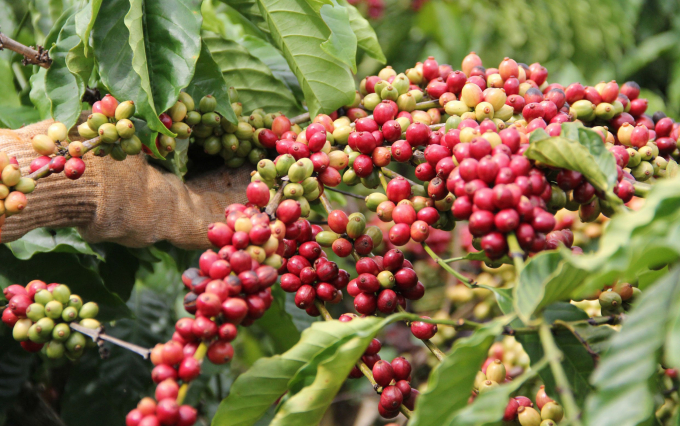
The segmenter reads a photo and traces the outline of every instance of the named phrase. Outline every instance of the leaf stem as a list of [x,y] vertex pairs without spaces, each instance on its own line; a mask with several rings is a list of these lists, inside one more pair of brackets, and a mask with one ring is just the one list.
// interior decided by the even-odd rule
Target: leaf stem
[[[206,355],[208,348],[208,344],[205,342],[201,342],[201,343],[194,354],[193,357],[199,361],[202,361]],[[184,383],[180,388],[178,393],[177,402],[177,406],[182,405],[191,384],[192,383]]]
[[561,361],[563,358],[563,354],[555,342],[550,325],[544,323],[539,326],[539,336],[545,355],[549,362],[556,384],[556,391],[560,394],[565,413],[565,418],[566,422],[577,426],[581,426],[580,415],[580,410],[576,402],[569,382],[566,374],[562,366]]
[[[373,377],[371,370],[360,358],[356,365],[364,375],[369,381],[373,387],[376,392],[378,392],[379,386]],[[324,304],[317,300],[316,299],[315,305],[321,314],[325,321],[333,321],[334,319],[331,315],[327,309]],[[409,409],[402,404],[400,407],[400,411],[408,418],[411,418],[412,413]]]
[[509,248],[509,254],[513,261],[515,268],[516,274],[518,277],[524,267],[524,253],[520,246],[516,236],[514,232],[507,234],[507,240]]
[[442,259],[423,241],[422,245],[424,249],[431,257],[434,260],[446,271],[453,275],[468,287],[473,287],[474,280],[464,276],[459,272],[450,267],[446,262]]
[[457,262],[458,261],[465,260],[466,258],[466,256],[463,256],[459,257],[455,257],[447,259],[443,259],[442,261],[448,264],[449,263]]

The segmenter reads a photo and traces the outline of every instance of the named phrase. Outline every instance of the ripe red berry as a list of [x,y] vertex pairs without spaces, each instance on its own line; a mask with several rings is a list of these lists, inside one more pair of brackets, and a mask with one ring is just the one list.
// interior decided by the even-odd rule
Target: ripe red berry
[[384,360],[378,360],[372,368],[372,373],[374,378],[376,382],[379,386],[384,387],[388,386],[394,378],[394,372],[392,367],[390,363]]
[[403,401],[403,396],[401,392],[396,386],[387,386],[383,391],[380,398],[380,405],[387,410],[391,411],[393,410],[397,410]]
[[189,382],[197,378],[200,374],[200,365],[199,361],[192,357],[188,357],[183,360],[180,364],[178,372],[179,378],[185,382]]
[[[436,334],[437,330],[437,324],[431,324],[420,321],[414,321],[411,325],[411,330],[414,336],[422,340],[426,340],[432,338]],[[422,318],[431,319],[428,317],[423,316]]]
[[374,314],[377,308],[377,299],[374,294],[360,293],[355,297],[354,301],[354,305],[357,312],[364,315],[370,315]]
[[218,340],[212,343],[209,347],[207,353],[208,358],[212,363],[217,365],[224,364],[230,361],[233,357],[234,353],[234,349],[230,343]]
[[81,158],[77,157],[73,157],[66,161],[64,165],[64,172],[67,178],[74,180],[78,179],[82,176],[84,172],[86,167],[85,162]]

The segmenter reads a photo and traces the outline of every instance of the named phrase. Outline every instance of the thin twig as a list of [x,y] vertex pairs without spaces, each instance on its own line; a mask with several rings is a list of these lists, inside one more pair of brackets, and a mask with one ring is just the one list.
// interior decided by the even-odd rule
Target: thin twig
[[341,190],[334,188],[329,187],[325,187],[324,190],[329,190],[333,192],[335,192],[348,196],[363,200],[365,200],[365,197],[361,195],[356,194],[346,191]]
[[507,240],[509,248],[509,254],[513,261],[515,268],[516,275],[519,276],[524,267],[524,253],[520,246],[516,236],[514,233],[509,233],[507,236]]
[[464,284],[471,287],[474,286],[474,280],[464,276],[459,272],[453,269],[442,259],[423,241],[422,245],[424,249],[431,257],[434,260],[445,270],[460,280]]
[[558,347],[554,339],[550,325],[543,323],[539,328],[539,336],[545,355],[549,362],[556,384],[556,390],[560,395],[565,414],[565,421],[570,424],[577,426],[581,426],[580,416],[581,412],[575,400],[573,392],[566,374],[562,366],[561,361],[563,358],[563,353]]
[[145,348],[108,335],[104,333],[104,327],[100,327],[96,329],[87,328],[77,323],[69,323],[70,328],[78,332],[91,338],[95,343],[99,343],[101,341],[105,341],[109,342],[138,354],[145,359],[149,358],[152,349]]
[[274,196],[269,202],[265,208],[265,213],[269,216],[271,220],[275,220],[276,217],[275,214],[279,204],[283,196],[283,191],[288,182],[284,180],[280,187]]
[[319,198],[320,201],[322,205],[328,214],[330,214],[333,209],[329,199],[328,198],[326,194],[321,194]]
[[298,124],[310,121],[310,113],[308,112],[291,118],[290,120],[291,124]]
[[41,46],[37,46],[37,50],[22,44],[12,39],[0,32],[0,50],[7,49],[20,54],[24,56],[23,64],[26,65],[31,64],[40,66],[44,68],[49,68],[53,60],[49,56],[48,51]]

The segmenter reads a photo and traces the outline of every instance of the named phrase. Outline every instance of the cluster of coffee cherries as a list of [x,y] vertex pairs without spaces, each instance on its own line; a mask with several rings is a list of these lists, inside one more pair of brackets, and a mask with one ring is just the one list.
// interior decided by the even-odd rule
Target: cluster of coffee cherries
[[137,407],[129,412],[126,417],[126,426],[190,426],[194,425],[197,419],[197,410],[189,405],[184,405],[178,406],[176,402],[180,387],[175,380],[168,379],[158,384],[155,393],[155,400],[150,397],[145,397],[138,403]]
[[[411,364],[403,357],[396,357],[390,362],[381,359],[379,352],[382,347],[381,342],[377,339],[372,339],[361,359],[371,371],[372,377],[376,384],[376,391],[381,394],[378,408],[379,414],[384,418],[389,419],[397,417],[402,404],[410,410],[414,410],[414,405],[420,391],[411,387]],[[351,379],[361,378],[363,374],[359,367],[354,366],[349,375]],[[348,322],[355,318],[356,314],[344,314],[339,317],[340,322]]]
[[[136,109],[133,101],[120,102],[108,93],[102,100],[94,103],[92,109],[92,114],[88,116],[88,120],[77,127],[80,136],[86,139],[91,139],[99,136],[103,143],[94,150],[95,155],[102,156],[110,155],[114,160],[123,161],[129,155],[136,155],[141,152],[143,146],[140,139],[135,134],[135,126],[130,119],[134,114]],[[68,147],[69,153],[73,158],[80,158],[87,150],[81,142],[71,142]],[[66,174],[70,177],[68,170]]]
[[[562,420],[564,414],[561,405],[546,395],[545,386],[540,386],[535,398],[536,406],[527,396],[517,396],[510,398],[506,407],[503,418],[503,422],[518,422],[522,426],[554,426]],[[501,359],[491,356],[484,363],[481,369],[476,376],[473,390],[469,402],[473,401],[477,396],[489,391],[503,383],[511,381],[513,376],[510,375]]]
[[15,157],[11,157],[4,152],[0,151],[0,218],[8,217],[22,212],[25,208],[27,204],[27,199],[26,194],[30,193],[35,189],[36,181],[28,177],[23,177],[18,162]]
[[629,283],[617,283],[612,286],[609,286],[599,293],[598,300],[602,316],[618,315],[630,309],[631,305],[635,300],[641,294],[641,290],[637,287]]
[[93,302],[84,303],[78,295],[72,294],[68,286],[56,283],[48,284],[39,280],[33,280],[25,286],[13,284],[3,290],[4,296],[9,302],[2,313],[2,320],[5,325],[11,328],[13,337],[28,352],[41,352],[50,359],[58,359],[64,356],[72,360],[78,359],[83,353],[88,344],[95,344],[91,340],[87,341],[84,335],[71,329],[69,324],[74,323],[90,329],[98,329],[100,324],[95,318],[99,311],[98,305]]
[[332,210],[328,216],[328,225],[331,230],[319,232],[316,236],[316,241],[323,247],[330,247],[334,253],[340,257],[348,257],[354,252],[361,256],[367,256],[377,247],[382,243],[383,235],[381,230],[375,226],[367,226],[365,217],[362,213],[358,212],[353,213],[348,216],[343,210]]
[[[384,256],[364,257],[357,261],[356,266],[358,277],[350,281],[347,287],[348,294],[354,298],[354,305],[357,312],[363,315],[373,315],[378,311],[385,314],[389,314],[397,310],[399,306],[405,308],[406,300],[417,300],[423,297],[425,289],[413,268],[411,262],[404,258],[403,253],[397,249],[387,251]],[[432,329],[436,332],[436,326],[432,327],[428,324],[425,328]],[[416,325],[416,329],[421,329]]]
[[180,120],[181,111],[167,111],[174,121],[173,125],[178,126],[177,122],[182,121],[191,128],[190,134],[194,143],[202,147],[204,152],[210,155],[219,155],[224,159],[227,167],[238,168],[247,161],[254,165],[267,156],[267,149],[275,147],[269,142],[268,135],[275,119],[280,113],[266,113],[260,109],[256,109],[249,114],[243,115],[242,104],[238,102],[238,93],[232,86],[229,91],[231,106],[237,118],[237,123],[232,123],[217,112],[217,100],[211,95],[204,96],[195,108],[194,102],[189,95],[185,93],[181,95],[179,101],[185,104],[186,108],[185,116]]

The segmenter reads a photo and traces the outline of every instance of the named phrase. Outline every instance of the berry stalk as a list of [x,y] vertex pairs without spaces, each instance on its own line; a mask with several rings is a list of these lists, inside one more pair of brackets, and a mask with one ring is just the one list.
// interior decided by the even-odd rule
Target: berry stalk
[[576,402],[567,377],[565,372],[561,364],[563,358],[563,354],[556,344],[549,324],[544,323],[539,326],[539,337],[556,382],[556,390],[561,396],[561,401],[564,407],[566,423],[576,426],[581,426],[582,424],[580,420],[581,412]]
[[[440,362],[445,358],[445,354],[429,339],[421,339],[426,346],[432,353]],[[408,313],[399,305],[397,305],[397,310],[401,313]],[[422,318],[417,318],[418,321],[421,321],[430,323],[432,322],[426,321]]]
[[[35,180],[46,177],[50,174],[49,172],[50,164],[48,163],[40,168],[34,172],[28,175],[27,178],[33,179]],[[89,151],[102,144],[102,140],[100,136],[94,138],[83,142],[83,154]],[[67,160],[73,157],[67,152],[63,157]]]
[[509,248],[509,255],[512,259],[515,267],[516,275],[519,276],[524,266],[524,253],[520,246],[516,236],[513,231],[506,236]]
[[83,326],[77,323],[70,323],[70,328],[91,338],[96,344],[100,341],[106,341],[140,355],[145,359],[149,359],[151,349],[145,348],[108,335],[102,332],[103,328],[101,327],[97,329],[91,329]]

